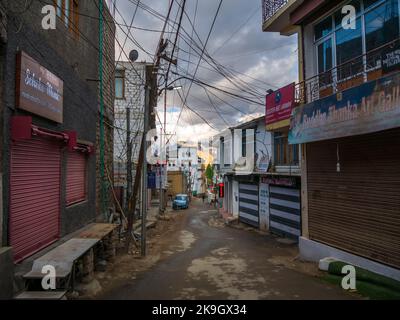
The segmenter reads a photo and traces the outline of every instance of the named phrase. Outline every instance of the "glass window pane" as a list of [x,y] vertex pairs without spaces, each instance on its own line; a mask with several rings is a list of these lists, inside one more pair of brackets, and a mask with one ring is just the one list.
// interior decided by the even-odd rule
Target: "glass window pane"
[[357,18],[356,23],[356,29],[346,29],[340,28],[336,33],[336,54],[337,66],[349,60],[358,56],[362,55],[362,41],[361,20]]
[[[335,24],[335,28],[343,27],[342,26],[342,22],[347,13],[345,14],[342,13],[342,10],[343,6],[341,6],[339,10],[335,12],[334,17]],[[352,5],[356,10],[356,15],[359,15],[361,12],[360,0],[354,0],[350,2],[346,5]]]
[[364,3],[364,9],[366,9],[377,3],[383,1],[381,0],[365,0],[363,1]]
[[123,93],[123,78],[116,78],[115,81],[115,95],[117,99],[122,99],[124,98]]
[[365,17],[366,46],[367,52],[399,37],[399,19],[398,0],[391,0],[366,14]]
[[315,39],[316,40],[317,40],[327,35],[332,32],[332,19],[330,16],[319,23],[314,27]]
[[387,43],[399,38],[400,33],[399,28],[399,19],[398,0],[391,0],[365,14],[365,24],[367,60],[367,70],[380,66],[381,56],[381,50],[373,50],[386,44]]
[[318,73],[323,73],[332,68],[332,39],[329,39],[319,45],[318,48]]
[[67,28],[69,24],[70,7],[70,0],[65,0],[65,24]]
[[57,0],[57,16],[60,17],[62,16],[62,1],[64,0]]

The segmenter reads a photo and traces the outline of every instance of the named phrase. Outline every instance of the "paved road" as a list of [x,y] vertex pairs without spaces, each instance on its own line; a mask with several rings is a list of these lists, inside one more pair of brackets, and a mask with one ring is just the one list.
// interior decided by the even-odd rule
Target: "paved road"
[[352,297],[338,288],[325,283],[316,277],[309,274],[297,271],[295,267],[288,268],[286,262],[291,261],[295,248],[291,245],[279,243],[272,237],[253,232],[221,226],[212,217],[216,215],[214,211],[205,206],[199,201],[194,201],[190,209],[185,211],[185,218],[181,221],[177,231],[168,242],[172,244],[168,248],[170,254],[149,269],[136,275],[136,279],[128,281],[106,293],[102,298],[109,299],[348,299]]

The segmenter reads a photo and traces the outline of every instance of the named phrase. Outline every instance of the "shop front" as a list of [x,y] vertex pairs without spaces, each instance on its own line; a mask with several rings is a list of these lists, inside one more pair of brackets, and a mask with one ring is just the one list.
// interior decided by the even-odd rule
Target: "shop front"
[[306,143],[306,168],[304,168],[307,179],[305,203],[307,207],[303,232],[304,256],[319,258],[326,254],[331,255],[335,252],[361,265],[363,260],[357,256],[391,267],[400,268],[400,143],[400,74],[396,73],[325,98],[298,108],[294,111],[289,139],[289,143]]
[[[82,226],[91,219],[88,215],[95,216],[94,169],[93,145],[90,141],[78,139],[78,129],[83,124],[72,117],[69,110],[64,113],[64,101],[71,101],[65,98],[63,80],[47,69],[25,52],[17,52],[15,111],[9,114],[7,122],[9,129],[7,145],[9,149],[7,183],[9,187],[6,189],[8,202],[7,211],[7,243],[12,247],[15,264],[48,246],[66,234]],[[94,140],[96,123],[92,127]]]

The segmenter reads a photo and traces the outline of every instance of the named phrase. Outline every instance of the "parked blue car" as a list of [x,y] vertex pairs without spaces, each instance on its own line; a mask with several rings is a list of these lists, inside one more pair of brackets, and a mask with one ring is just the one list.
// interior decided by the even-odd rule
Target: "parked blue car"
[[174,210],[181,209],[187,209],[189,206],[189,197],[185,194],[178,194],[173,201],[173,208]]

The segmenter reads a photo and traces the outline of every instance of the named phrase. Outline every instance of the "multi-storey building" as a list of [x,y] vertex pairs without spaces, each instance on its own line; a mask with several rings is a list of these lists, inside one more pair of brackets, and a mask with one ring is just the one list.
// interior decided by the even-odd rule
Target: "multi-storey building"
[[171,172],[174,171],[183,171],[187,179],[187,184],[189,188],[188,192],[193,192],[196,194],[199,192],[198,187],[199,187],[198,180],[198,169],[199,165],[198,160],[198,145],[194,145],[189,143],[183,142],[178,142],[175,156],[172,155],[172,151],[168,159],[168,165],[167,170]]
[[[96,219],[96,151],[99,147],[97,126],[99,119],[99,71],[103,71],[105,83],[113,82],[114,42],[115,26],[108,17],[109,13],[105,4],[103,13],[108,26],[103,31],[104,40],[103,47],[99,49],[99,21],[88,17],[99,16],[99,1],[69,1],[69,8],[64,0],[55,11],[57,16],[56,29],[44,29],[42,7],[46,4],[55,5],[56,1],[1,1],[0,86],[1,103],[0,108],[1,165],[0,169],[2,184],[0,228],[0,244],[12,248],[14,262],[19,262],[51,244],[67,234],[73,232]],[[113,90],[104,92],[105,112],[112,116]],[[105,57],[103,66],[99,66],[99,55],[101,51]],[[112,146],[112,139],[105,129],[107,144]]]
[[[127,168],[128,150],[127,139],[128,111],[129,113],[129,122],[131,142],[132,182],[134,181],[144,129],[145,91],[145,85],[152,86],[152,64],[141,62],[120,61],[116,62],[115,81],[115,95],[114,148],[114,185],[121,196],[119,200],[126,205],[126,195],[132,193],[132,184],[128,185],[127,180]],[[149,121],[151,129],[155,127],[155,121],[153,116]]]
[[301,178],[302,227],[300,241],[300,253],[303,258],[314,260],[326,257],[334,257],[400,280],[400,173],[399,169],[400,157],[400,108],[399,0],[324,1],[263,0],[263,30],[267,32],[279,32],[285,35],[298,33],[300,82],[295,86],[295,96],[297,104],[292,113],[288,143],[301,145]]

